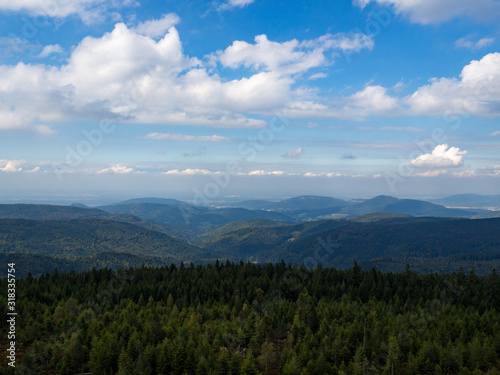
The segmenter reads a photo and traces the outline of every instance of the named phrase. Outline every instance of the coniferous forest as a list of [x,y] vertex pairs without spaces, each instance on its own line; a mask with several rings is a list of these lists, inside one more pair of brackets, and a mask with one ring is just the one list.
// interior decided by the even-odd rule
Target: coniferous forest
[[[218,262],[214,265],[186,265],[155,268],[120,269],[116,271],[105,269],[65,274],[54,271],[35,278],[31,276],[16,281],[18,319],[16,337],[19,350],[16,370],[9,368],[3,355],[0,370],[6,374],[170,374],[297,374],[500,374],[500,276],[494,271],[486,276],[478,276],[473,271],[441,275],[436,274],[418,275],[408,267],[404,273],[383,273],[375,269],[364,270],[357,264],[346,270],[318,267],[311,269],[281,263],[262,265],[243,263]],[[1,299],[2,316],[6,316],[6,299],[2,294]],[[7,279],[0,279],[0,288],[7,289]],[[2,337],[2,352],[7,348],[6,338]],[[2,319],[1,328],[4,333],[8,324]]]

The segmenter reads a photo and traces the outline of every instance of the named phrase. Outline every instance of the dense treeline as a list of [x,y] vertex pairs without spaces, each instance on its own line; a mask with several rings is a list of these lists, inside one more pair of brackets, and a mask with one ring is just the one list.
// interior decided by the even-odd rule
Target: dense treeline
[[[357,265],[347,270],[295,267],[283,263],[263,265],[220,263],[214,265],[117,270],[102,269],[79,273],[60,274],[56,271],[37,278],[17,280],[17,337],[18,357],[16,373],[23,374],[146,374],[440,374],[500,374],[500,277],[495,271],[484,277],[471,273],[417,275],[409,269],[400,275],[373,270],[363,270]],[[6,316],[6,301],[3,293],[1,297],[2,316]],[[15,373],[7,367],[3,356],[1,367],[3,373]],[[6,291],[6,279],[0,279],[0,287]],[[1,329],[5,333],[6,323],[2,318]],[[7,339],[2,337],[2,353]]]

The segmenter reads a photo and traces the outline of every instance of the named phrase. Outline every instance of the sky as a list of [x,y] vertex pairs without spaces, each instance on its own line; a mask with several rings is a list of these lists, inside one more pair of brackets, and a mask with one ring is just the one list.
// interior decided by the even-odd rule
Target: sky
[[252,197],[270,198],[312,194],[344,198],[367,197],[383,194],[401,197],[440,197],[459,193],[500,194],[500,0],[366,0],[312,1],[219,0],[215,1],[53,0],[0,0],[0,201],[61,200],[89,202],[93,200],[143,196],[177,197],[199,203]]

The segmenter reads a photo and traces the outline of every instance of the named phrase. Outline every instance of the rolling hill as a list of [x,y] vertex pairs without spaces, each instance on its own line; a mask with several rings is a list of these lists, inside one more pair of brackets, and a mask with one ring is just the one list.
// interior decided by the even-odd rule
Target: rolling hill
[[139,256],[153,256],[163,258],[167,261],[196,260],[200,258],[201,254],[200,250],[193,246],[173,238],[165,234],[128,223],[90,219],[59,221],[39,221],[19,219],[0,219],[0,245],[1,253],[26,253],[71,259],[105,253],[129,254]]

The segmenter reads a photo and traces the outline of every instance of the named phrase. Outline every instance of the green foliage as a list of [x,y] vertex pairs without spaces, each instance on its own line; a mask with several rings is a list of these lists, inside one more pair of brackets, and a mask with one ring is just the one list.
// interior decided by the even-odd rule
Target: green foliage
[[[400,274],[385,274],[375,270],[363,270],[359,265],[347,270],[295,267],[280,263],[261,266],[248,263],[233,264],[226,262],[207,266],[122,269],[115,271],[105,269],[74,273],[53,273],[17,280],[17,307],[22,313],[17,318],[18,367],[26,373],[74,375],[79,373],[114,374],[217,374],[226,375],[259,374],[317,375],[330,374],[499,374],[499,346],[500,306],[490,293],[500,281],[496,271],[482,277],[472,273],[418,275],[410,270]],[[0,321],[0,329],[5,333],[8,323]],[[7,364],[0,361],[0,372],[6,372]],[[0,279],[0,288],[6,289],[7,279]],[[0,296],[1,306],[5,306],[5,296]]]

